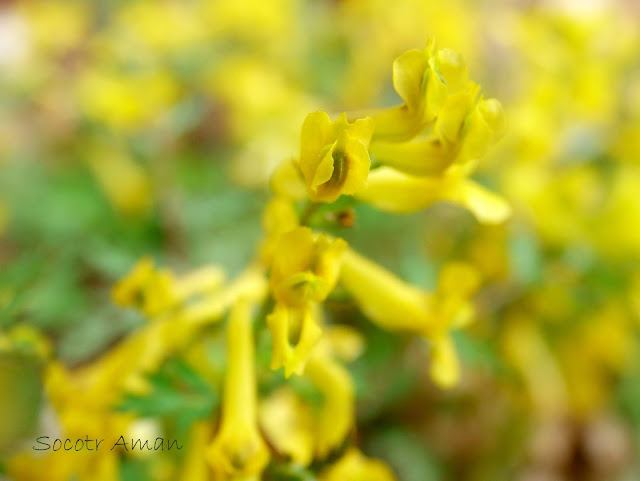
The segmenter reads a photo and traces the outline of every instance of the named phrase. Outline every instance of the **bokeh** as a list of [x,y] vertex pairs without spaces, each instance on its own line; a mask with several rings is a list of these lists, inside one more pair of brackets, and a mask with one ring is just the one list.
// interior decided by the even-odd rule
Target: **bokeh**
[[[390,333],[361,314],[340,286],[325,302],[326,322],[350,326],[352,333],[337,337],[335,351],[359,351],[343,356],[355,390],[355,419],[343,443],[312,462],[290,462],[304,458],[305,433],[291,430],[286,408],[328,424],[340,421],[330,414],[308,414],[296,402],[318,403],[312,388],[299,377],[290,378],[298,402],[277,389],[288,380],[268,369],[271,346],[267,328],[256,340],[257,382],[262,434],[267,438],[272,460],[260,478],[237,479],[345,481],[639,481],[640,477],[640,6],[633,0],[432,1],[428,0],[113,0],[5,0],[0,5],[0,474],[10,481],[115,481],[236,479],[211,477],[200,461],[217,428],[228,355],[224,323],[213,324],[167,356],[156,356],[151,345],[118,348],[151,324],[146,314],[120,305],[113,288],[143,258],[178,275],[221,268],[233,279],[252,263],[263,235],[263,211],[270,198],[270,177],[279,164],[300,155],[301,127],[308,113],[323,110],[332,115],[399,103],[392,81],[393,60],[409,49],[424,49],[429,39],[460,53],[485,96],[499,99],[505,112],[506,132],[472,172],[474,181],[506,199],[513,213],[505,222],[483,223],[459,205],[440,201],[416,212],[398,215],[343,196],[333,211],[314,213],[318,226],[421,290],[437,290],[439,273],[451,261],[472,265],[482,279],[473,299],[475,321],[451,335],[460,359],[460,382],[444,390],[429,376],[429,346],[407,333]],[[160,433],[187,446],[182,451],[124,452],[97,461],[88,453],[35,453],[32,447],[41,433],[60,433],[64,424],[91,425],[100,433],[155,439]],[[97,362],[112,380],[133,365],[144,365],[144,378],[108,403],[113,409],[83,412],[95,399],[68,377],[86,374]],[[385,464],[394,478],[379,473],[350,478],[326,467],[349,455],[348,445]],[[106,381],[93,394],[97,400],[116,396]],[[168,328],[157,340],[181,334]],[[326,391],[341,392],[332,379]]]

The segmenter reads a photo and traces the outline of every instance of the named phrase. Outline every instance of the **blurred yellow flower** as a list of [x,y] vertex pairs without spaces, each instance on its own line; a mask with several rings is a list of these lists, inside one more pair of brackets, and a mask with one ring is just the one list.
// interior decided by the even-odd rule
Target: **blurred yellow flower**
[[128,275],[113,286],[112,297],[115,303],[125,307],[136,307],[143,311],[146,315],[152,317],[166,312],[195,295],[212,293],[222,285],[226,277],[224,272],[219,266],[205,266],[177,278],[169,269],[156,269],[151,259],[144,256],[132,269]]
[[93,148],[95,153],[87,159],[88,164],[108,199],[116,210],[126,215],[137,216],[146,214],[149,210],[153,203],[153,192],[150,178],[146,170],[132,159],[122,150],[97,144]]
[[256,387],[253,331],[250,304],[240,299],[233,308],[227,326],[227,359],[228,364],[223,389],[222,416],[219,430],[207,452],[207,458],[213,470],[225,480],[248,479],[258,479],[269,460],[270,455],[266,445],[260,434],[257,423],[257,396]]
[[340,278],[340,282],[349,292],[365,315],[383,328],[394,331],[408,331],[423,337],[431,344],[432,352],[430,371],[433,379],[442,387],[450,387],[458,381],[459,372],[455,350],[449,335],[449,330],[463,327],[473,320],[474,311],[473,306],[469,300],[479,286],[479,273],[469,265],[458,263],[447,264],[442,270],[437,289],[432,293],[425,292],[403,281],[385,269],[348,248],[344,255]]
[[355,448],[350,448],[343,457],[330,467],[323,471],[319,479],[322,481],[394,481],[397,479],[390,468],[384,462],[366,457]]
[[437,202],[448,202],[460,205],[470,210],[480,223],[494,224],[504,222],[511,214],[511,208],[505,199],[497,194],[493,193],[474,181],[467,178],[463,168],[456,167],[442,176],[415,177],[387,167],[378,168],[370,173],[368,187],[355,196],[360,200],[368,203],[382,210],[397,213],[404,213],[415,212],[425,208]]

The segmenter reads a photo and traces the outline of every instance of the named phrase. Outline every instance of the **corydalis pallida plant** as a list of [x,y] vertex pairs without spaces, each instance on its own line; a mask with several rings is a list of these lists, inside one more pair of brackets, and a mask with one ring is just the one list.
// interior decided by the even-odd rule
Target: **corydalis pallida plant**
[[[442,269],[436,289],[431,293],[412,285],[355,251],[344,239],[334,237],[313,222],[313,212],[320,208],[337,220],[341,195],[392,212],[411,212],[442,200],[466,206],[482,222],[504,221],[510,210],[504,201],[468,178],[477,163],[501,134],[505,125],[499,101],[482,99],[477,86],[468,80],[467,69],[460,55],[430,42],[425,50],[412,50],[395,59],[392,82],[403,103],[394,107],[340,115],[333,122],[326,112],[311,112],[302,125],[299,157],[287,160],[275,171],[271,183],[273,197],[265,208],[263,218],[264,236],[254,261],[243,274],[228,282],[221,268],[212,266],[179,277],[144,258],[113,290],[113,299],[120,305],[139,309],[150,321],[116,349],[84,371],[65,373],[70,384],[90,378],[104,394],[91,413],[115,411],[118,399],[128,392],[146,392],[145,375],[155,371],[167,357],[187,352],[220,333],[212,326],[230,313],[226,322],[226,369],[212,377],[222,390],[211,437],[204,429],[198,439],[207,445],[198,458],[189,457],[191,463],[203,463],[199,469],[189,465],[183,473],[210,471],[216,480],[258,480],[263,472],[291,462],[305,469],[318,466],[318,479],[352,481],[360,479],[394,480],[393,472],[382,463],[368,459],[346,441],[355,421],[355,387],[345,364],[356,359],[364,349],[364,338],[351,326],[328,322],[323,307],[337,285],[370,322],[387,331],[409,333],[427,342],[431,353],[429,372],[434,382],[443,387],[455,386],[461,373],[450,331],[466,326],[475,317],[472,298],[481,281],[475,268],[464,263],[449,263]],[[293,376],[314,392],[314,400],[295,389]],[[281,370],[276,385],[263,386],[268,372]],[[268,339],[269,358],[257,353],[262,339]],[[331,465],[326,461],[333,452],[337,461]],[[133,421],[127,417],[121,420],[124,425]]]

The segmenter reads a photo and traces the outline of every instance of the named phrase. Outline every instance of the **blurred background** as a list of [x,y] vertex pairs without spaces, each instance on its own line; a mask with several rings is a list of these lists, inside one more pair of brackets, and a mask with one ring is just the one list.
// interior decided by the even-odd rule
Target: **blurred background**
[[[399,480],[636,481],[640,479],[640,14],[640,4],[634,0],[490,1],[360,0],[2,1],[0,8],[0,460],[31,441],[42,413],[41,359],[50,354],[70,367],[84,366],[145,322],[139,314],[114,306],[109,289],[144,254],[181,273],[214,262],[237,274],[253,257],[272,168],[298,153],[300,125],[308,112],[320,109],[335,112],[399,103],[391,83],[391,62],[405,50],[424,47],[428,38],[460,52],[467,61],[471,78],[504,104],[509,131],[474,177],[511,201],[515,215],[502,226],[482,226],[461,208],[438,204],[416,215],[391,216],[357,204],[355,225],[339,233],[355,247],[416,285],[433,288],[438,270],[446,261],[465,260],[480,268],[485,281],[476,298],[478,322],[455,338],[463,363],[463,383],[451,391],[440,391],[429,381],[419,349],[411,339],[385,334],[356,319],[368,343],[364,356],[349,367],[357,386],[357,438],[364,452],[391,464]],[[169,408],[156,396],[129,408],[171,418],[188,409],[177,401]],[[137,458],[122,460],[124,480],[160,479]],[[215,403],[204,395],[193,418],[206,418]]]

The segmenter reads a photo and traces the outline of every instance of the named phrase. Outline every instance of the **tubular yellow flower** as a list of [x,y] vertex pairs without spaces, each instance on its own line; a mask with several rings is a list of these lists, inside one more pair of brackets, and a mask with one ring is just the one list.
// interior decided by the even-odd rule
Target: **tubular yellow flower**
[[297,395],[293,389],[287,386],[283,386],[268,396],[265,400],[260,403],[259,412],[260,425],[270,443],[279,453],[290,457],[295,462],[303,466],[307,466],[313,461],[315,434],[313,413],[309,406]]
[[172,272],[166,269],[156,269],[149,257],[143,257],[132,269],[129,274],[117,283],[112,290],[112,297],[114,302],[122,306],[137,307],[150,317],[158,315],[171,309],[195,295],[208,293],[216,290],[224,281],[226,276],[223,270],[217,266],[205,266],[183,276],[175,277]]
[[193,424],[189,432],[189,443],[188,450],[181,468],[178,481],[201,481],[209,479],[209,467],[206,458],[206,446],[210,439],[211,435],[211,425],[206,421],[200,421]]
[[310,367],[305,373],[306,378],[310,380],[321,396],[319,404],[311,403],[288,386],[281,387],[262,402],[259,409],[260,424],[267,438],[279,453],[290,456],[293,461],[307,467],[314,458],[322,458],[343,442],[354,422],[354,387],[348,373],[336,360],[352,361],[361,354],[363,346],[363,339],[355,330],[347,326],[334,325],[327,328],[327,333],[314,349],[309,361]]
[[370,164],[369,154],[367,150],[373,131],[373,122],[369,117],[349,123],[344,113],[333,124],[326,112],[318,111],[308,115],[302,125],[300,158],[299,164],[305,180],[309,196],[313,201],[332,202],[343,194],[353,194],[363,189],[366,185]]
[[458,204],[470,210],[480,223],[493,224],[502,222],[510,216],[511,209],[508,203],[500,196],[491,192],[473,181],[465,177],[463,168],[448,171],[444,176],[417,177],[402,173],[387,167],[380,167],[369,174],[369,183],[367,189],[357,194],[358,199],[368,203],[381,210],[398,213],[404,213],[415,212],[441,201]]
[[460,370],[459,363],[452,338],[448,335],[444,335],[430,342],[431,350],[430,366],[429,371],[431,378],[440,386],[444,388],[453,387],[458,382],[460,375]]
[[313,406],[301,399],[290,387],[283,387],[271,395],[261,406],[260,413],[261,425],[265,431],[265,435],[280,453],[291,456],[294,461],[303,465],[309,465],[314,458],[323,459],[343,442],[354,422],[354,389],[352,381],[346,369],[328,356],[314,354],[309,361],[305,374],[322,396],[319,406]]
[[316,455],[320,458],[326,457],[330,452],[342,443],[352,426],[355,418],[354,409],[354,386],[348,371],[341,365],[329,357],[321,355],[313,355],[308,361],[305,374],[322,394],[323,400],[320,410],[316,412],[314,418],[316,429],[315,441],[316,445]]
[[350,448],[343,457],[323,472],[320,477],[320,481],[395,481],[396,478],[391,469],[381,461],[365,457],[357,448]]
[[142,257],[125,277],[115,284],[112,290],[112,298],[115,303],[122,306],[136,306],[142,301],[143,291],[146,285],[150,282],[154,275],[155,271],[152,260],[148,257]]
[[340,282],[350,293],[364,314],[375,323],[386,329],[394,330],[421,331],[428,326],[429,321],[428,302],[428,297],[419,289],[406,283],[385,269],[355,252],[348,247],[343,256],[343,261],[340,273]]
[[254,345],[250,305],[243,299],[236,303],[231,313],[227,330],[227,345],[228,365],[224,384],[221,427],[207,453],[208,459],[214,471],[227,480],[258,478],[269,460],[269,452],[259,432],[257,422],[257,397],[255,372]]
[[458,380],[459,374],[454,347],[448,333],[449,329],[461,328],[473,319],[473,306],[468,299],[478,287],[479,282],[478,273],[468,265],[455,263],[445,266],[440,276],[438,287],[434,293],[428,293],[406,283],[385,269],[358,254],[351,249],[347,249],[343,257],[343,263],[340,276],[340,282],[350,293],[364,314],[375,323],[388,330],[413,332],[425,338],[432,346],[432,361],[430,370],[433,380],[443,387],[450,387]]
[[[81,373],[89,379],[95,379],[100,387],[95,387],[95,392],[101,392],[100,396],[117,396],[124,390],[143,392],[148,388],[143,375],[157,368],[163,360],[178,350],[184,348],[203,326],[220,320],[227,310],[240,298],[253,302],[261,302],[267,294],[267,282],[261,270],[257,268],[249,268],[229,284],[211,292],[202,292],[202,296],[171,313],[155,319],[132,334],[99,360],[82,369]],[[197,285],[199,291],[205,286],[212,288],[216,267],[199,269],[182,277],[184,281],[178,282],[184,292]]]
[[[104,381],[114,381],[96,376],[90,377],[76,371],[70,372],[56,360],[48,364],[44,373],[44,384],[47,395],[55,412],[61,433],[60,438],[78,439],[88,437],[92,439],[115,439],[131,425],[134,417],[130,414],[115,411],[115,404],[121,393],[116,384],[106,385]],[[92,453],[81,453],[68,451],[48,452],[43,456],[33,456],[34,452],[30,449],[13,457],[7,461],[7,470],[12,479],[29,481],[43,479],[43,473],[47,473],[46,478],[56,481],[66,481],[70,479],[107,481],[117,480],[118,462],[118,453],[104,448]]]

